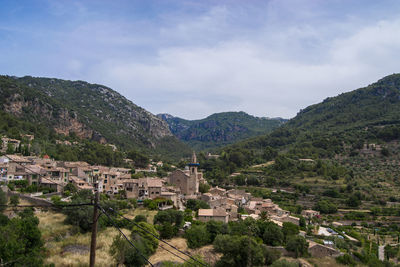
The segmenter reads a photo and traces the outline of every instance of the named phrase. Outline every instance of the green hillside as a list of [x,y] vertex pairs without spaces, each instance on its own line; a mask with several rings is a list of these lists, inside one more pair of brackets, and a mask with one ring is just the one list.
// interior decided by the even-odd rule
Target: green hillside
[[[37,127],[46,128],[54,135],[77,137],[82,140],[94,141],[103,144],[113,144],[123,151],[135,149],[145,151],[151,154],[161,154],[165,156],[179,158],[190,154],[190,149],[176,138],[171,133],[166,123],[152,114],[136,105],[115,91],[105,86],[79,81],[68,81],[59,79],[26,77],[20,78],[5,76],[0,76],[0,103],[2,112],[6,113],[14,120],[33,125],[28,129],[14,128],[14,137],[18,131],[22,133],[35,133]],[[7,129],[0,130],[4,133],[9,132],[9,125]],[[44,135],[38,134],[39,139]]]
[[169,115],[170,114],[159,114],[158,116],[167,122],[172,133],[181,140],[197,150],[213,149],[237,142],[244,139],[265,134],[282,125],[286,120],[278,118],[274,119],[254,117],[244,112],[225,112],[213,114],[204,119],[198,120],[187,120]]
[[[208,177],[212,183],[227,186],[260,186],[271,187],[276,186],[298,191],[299,193],[310,192],[314,193],[314,199],[309,203],[315,203],[328,189],[334,191],[336,198],[332,200],[339,206],[361,205],[346,197],[356,198],[360,201],[370,201],[369,205],[400,199],[400,167],[398,163],[400,159],[400,74],[395,74],[386,77],[371,85],[335,97],[331,97],[318,104],[310,106],[300,111],[297,116],[269,134],[245,140],[221,149],[219,159],[208,159],[204,155],[199,157]],[[242,174],[237,176],[230,176],[234,171]]]
[[371,85],[334,97],[330,97],[318,104],[310,106],[300,111],[295,118],[291,119],[284,125],[270,134],[244,141],[235,145],[237,147],[245,147],[249,149],[256,149],[268,146],[279,148],[287,147],[294,150],[301,156],[316,156],[328,157],[343,151],[347,147],[357,148],[364,142],[386,142],[400,138],[400,74],[395,74],[386,77]]

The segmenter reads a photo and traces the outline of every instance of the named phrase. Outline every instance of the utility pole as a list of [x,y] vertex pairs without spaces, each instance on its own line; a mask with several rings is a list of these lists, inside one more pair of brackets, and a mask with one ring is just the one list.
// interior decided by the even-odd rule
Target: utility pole
[[93,214],[92,233],[91,238],[90,257],[90,267],[94,267],[95,265],[96,244],[97,234],[98,209],[99,195],[99,191],[97,190],[95,194],[94,206],[93,209],[94,209]]

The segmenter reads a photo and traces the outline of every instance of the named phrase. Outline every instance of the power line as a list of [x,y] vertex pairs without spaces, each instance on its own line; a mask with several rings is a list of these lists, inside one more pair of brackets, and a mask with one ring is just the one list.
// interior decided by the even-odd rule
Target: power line
[[13,205],[5,204],[0,205],[2,207],[25,207],[23,208],[30,207],[50,207],[62,208],[71,207],[88,206],[93,206],[93,203],[81,203],[64,205],[56,205],[48,203],[50,204],[48,205]]
[[186,262],[188,261],[175,253],[169,250],[161,245],[160,246],[160,247],[173,255],[181,259]]
[[134,247],[135,249],[146,262],[150,264],[150,266],[154,267],[154,266],[140,251],[127,237],[121,230],[114,222],[112,218],[107,214],[103,208],[100,205],[98,206],[101,212],[106,215],[109,220],[113,225],[124,237],[130,244],[130,245]]
[[[194,257],[190,255],[190,254],[183,251],[182,251],[173,245],[172,245],[155,235],[151,232],[146,229],[135,222],[127,218],[122,215],[120,215],[122,218],[132,223],[138,227],[154,237],[160,241],[166,244],[172,248],[189,257],[193,260],[202,265],[207,267],[208,265],[205,264]],[[115,212],[112,208],[108,208],[111,210],[114,212]]]

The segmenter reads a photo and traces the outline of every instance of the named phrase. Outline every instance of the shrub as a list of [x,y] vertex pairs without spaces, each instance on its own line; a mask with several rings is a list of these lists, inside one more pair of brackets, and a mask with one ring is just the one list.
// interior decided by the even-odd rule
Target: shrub
[[206,226],[202,225],[193,225],[192,227],[187,230],[186,231],[184,237],[186,238],[188,247],[191,248],[196,248],[201,247],[210,243],[210,236],[206,228]]

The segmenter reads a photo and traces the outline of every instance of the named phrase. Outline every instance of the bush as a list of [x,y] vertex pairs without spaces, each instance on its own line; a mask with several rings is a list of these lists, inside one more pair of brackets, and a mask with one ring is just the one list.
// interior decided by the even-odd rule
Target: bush
[[341,264],[346,265],[355,266],[356,264],[355,260],[353,259],[351,255],[347,254],[344,254],[344,255],[336,257],[336,262]]
[[279,251],[271,249],[265,248],[264,250],[264,254],[265,262],[263,262],[267,265],[271,265],[274,262],[280,258],[281,254]]
[[201,247],[210,243],[210,236],[206,228],[206,226],[202,225],[193,225],[192,227],[187,230],[186,231],[184,237],[186,238],[188,247],[191,248],[197,248]]
[[[115,237],[110,249],[110,253],[116,261],[118,265],[133,266],[139,266],[137,267],[145,266],[146,262],[142,256],[142,255],[138,253],[136,249],[124,238],[119,235]],[[145,245],[144,243],[138,240],[134,240],[136,241],[132,241],[138,250],[142,252],[144,257],[148,258],[149,255],[147,255]]]
[[335,213],[337,212],[337,208],[335,204],[327,200],[321,200],[317,202],[317,203],[314,207],[315,210],[319,211],[324,214],[330,214]]
[[295,257],[304,256],[308,254],[308,244],[305,238],[297,235],[298,236],[291,236],[288,241],[286,245],[286,250],[295,253]]
[[0,188],[0,212],[1,212],[7,208],[5,206],[1,206],[2,205],[6,205],[7,203],[7,197],[5,192],[1,189]]
[[281,229],[279,226],[272,222],[267,222],[267,223],[264,230],[263,239],[264,243],[271,246],[278,246],[282,244],[284,239],[284,234],[283,234]]
[[299,226],[296,225],[292,223],[288,222],[285,222],[283,223],[282,232],[285,238],[285,240],[288,240],[289,237],[295,235],[297,235],[299,232]]
[[209,209],[210,207],[207,203],[201,200],[195,199],[189,199],[188,201],[187,199],[186,206],[187,208],[192,210],[194,211],[198,211],[200,209]]
[[146,222],[147,224],[147,220],[146,216],[140,214],[136,216],[135,217],[133,221],[137,223],[142,222]]
[[265,250],[265,245],[256,242],[255,239],[248,236],[240,236],[222,235],[218,235],[213,243],[215,251],[223,254],[222,258],[217,262],[216,266],[244,266],[242,267],[251,266],[259,266],[264,264],[265,260],[264,256]]
[[0,230],[0,258],[3,263],[10,263],[10,266],[43,266],[44,250],[44,243],[41,237],[41,233],[38,227],[39,221],[37,217],[35,217],[31,209],[27,209],[21,212],[20,212],[18,217],[15,217],[10,220],[1,219]]

